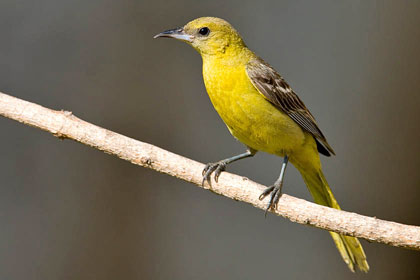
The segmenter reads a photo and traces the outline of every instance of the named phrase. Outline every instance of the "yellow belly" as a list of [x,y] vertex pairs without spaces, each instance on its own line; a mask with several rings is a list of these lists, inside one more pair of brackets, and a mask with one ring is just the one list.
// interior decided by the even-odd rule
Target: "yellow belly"
[[203,68],[203,75],[206,88],[209,96],[216,110],[234,137],[246,145],[254,149],[282,156],[286,153],[288,154],[299,148],[304,144],[306,136],[302,129],[291,119],[284,113],[275,107],[260,94],[251,83],[248,77],[244,66],[220,66],[213,63],[204,63]]

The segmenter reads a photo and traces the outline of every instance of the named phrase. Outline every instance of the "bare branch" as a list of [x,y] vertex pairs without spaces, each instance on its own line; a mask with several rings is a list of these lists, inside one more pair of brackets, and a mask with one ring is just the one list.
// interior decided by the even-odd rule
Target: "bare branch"
[[[201,187],[203,164],[175,154],[149,144],[141,142],[91,124],[73,116],[71,112],[53,110],[0,93],[0,115],[49,132],[57,137],[72,139],[123,159],[135,164],[168,174]],[[420,250],[420,227],[391,222],[322,206],[284,194],[281,198],[277,209],[274,213],[295,222],[347,235],[363,238],[369,241],[377,242],[399,247]],[[212,181],[211,191],[233,199],[249,203],[258,208],[264,209],[268,201],[259,201],[258,197],[265,187],[246,178],[225,172],[219,177],[219,183]],[[205,184],[204,188],[209,190],[209,185]]]

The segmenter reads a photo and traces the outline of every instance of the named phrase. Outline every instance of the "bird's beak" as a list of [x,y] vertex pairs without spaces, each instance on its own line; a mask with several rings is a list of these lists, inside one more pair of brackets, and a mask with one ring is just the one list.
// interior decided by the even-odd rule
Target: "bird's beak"
[[183,29],[182,27],[180,28],[178,28],[167,30],[158,34],[154,36],[154,38],[165,37],[170,38],[174,38],[182,41],[191,42],[194,37],[194,36],[186,34]]

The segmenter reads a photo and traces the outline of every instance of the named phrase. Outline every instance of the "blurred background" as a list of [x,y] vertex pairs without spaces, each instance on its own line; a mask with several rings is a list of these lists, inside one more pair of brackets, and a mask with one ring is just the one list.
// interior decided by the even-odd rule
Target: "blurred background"
[[[419,143],[420,97],[420,1],[237,1],[163,1],[1,0],[0,5],[0,91],[50,108],[69,110],[82,119],[123,134],[158,146],[202,162],[215,161],[242,152],[244,148],[229,133],[211,105],[202,82],[200,56],[190,47],[174,40],[153,40],[153,35],[201,16],[217,16],[228,20],[239,30],[248,46],[276,68],[282,74],[308,106],[336,152],[336,157],[322,158],[324,171],[342,208],[362,214],[408,224],[420,225],[420,147]],[[168,176],[142,168],[69,140],[61,141],[49,134],[0,117],[0,279],[351,279],[420,279],[420,252],[362,241],[371,267],[369,274],[352,274],[342,260],[327,232],[298,224],[270,214],[265,220],[263,212],[248,205],[230,200]],[[278,177],[281,158],[261,153],[254,158],[234,163],[228,170],[268,185]],[[289,168],[284,193],[311,200],[303,181],[295,169]]]

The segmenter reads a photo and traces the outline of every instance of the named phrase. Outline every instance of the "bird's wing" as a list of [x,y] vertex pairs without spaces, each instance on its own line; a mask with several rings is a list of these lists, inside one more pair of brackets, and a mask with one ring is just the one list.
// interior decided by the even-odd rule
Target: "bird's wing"
[[270,102],[276,107],[285,113],[305,130],[314,136],[317,143],[318,151],[323,154],[329,156],[331,153],[335,155],[335,153],[332,148],[328,143],[325,137],[317,125],[315,119],[301,100],[281,76],[270,65],[260,58],[256,58],[247,63],[246,70],[248,75],[252,83],[259,92]]

